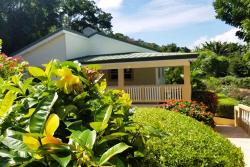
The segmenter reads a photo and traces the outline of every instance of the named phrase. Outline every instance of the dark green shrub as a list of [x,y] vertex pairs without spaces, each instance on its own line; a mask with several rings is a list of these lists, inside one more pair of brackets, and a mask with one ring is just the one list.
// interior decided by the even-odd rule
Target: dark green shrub
[[227,77],[220,78],[220,81],[222,85],[235,85],[237,82],[237,78],[233,76],[225,76]]
[[234,106],[237,105],[238,102],[234,99],[226,96],[223,94],[218,94],[218,104],[216,114],[216,116],[227,118],[233,119],[234,117]]
[[223,77],[227,75],[228,71],[229,64],[228,59],[222,56],[217,56],[211,55],[213,56],[209,56],[202,60],[201,67],[201,69],[207,73],[209,75],[217,77]]
[[178,112],[182,114],[184,114],[193,118],[208,125],[213,127],[214,126],[214,122],[213,117],[214,116],[211,112],[207,111],[207,106],[202,103],[199,103],[195,101],[191,101],[173,100],[168,100],[163,102],[162,107],[170,111]]
[[[215,132],[210,128],[191,118],[174,112],[167,112],[166,110],[157,108],[138,108],[132,118],[140,127],[145,127],[140,129],[143,133],[147,132],[151,134],[149,139],[146,143],[146,147],[144,161],[140,166],[150,166],[155,167],[159,166],[178,167],[226,167],[243,167],[244,165],[242,152],[227,140]],[[154,133],[146,127],[155,127],[160,131],[166,135],[159,137],[154,137]]]
[[217,112],[216,111],[217,106],[218,102],[218,98],[216,94],[216,93],[208,91],[193,91],[192,94],[192,100],[204,103],[208,108],[208,112],[209,111],[213,113]]

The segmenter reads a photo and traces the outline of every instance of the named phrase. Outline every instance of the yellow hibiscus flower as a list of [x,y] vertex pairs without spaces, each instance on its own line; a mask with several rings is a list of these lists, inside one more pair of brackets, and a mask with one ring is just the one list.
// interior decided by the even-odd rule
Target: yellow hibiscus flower
[[58,70],[57,73],[58,76],[61,77],[59,81],[57,81],[57,86],[61,89],[63,89],[66,94],[68,94],[72,92],[72,89],[74,85],[79,85],[81,82],[80,78],[77,76],[73,75],[71,69],[67,68],[68,67],[63,67],[63,68]]
[[41,144],[38,139],[34,137],[30,134],[28,133],[23,135],[23,140],[24,144],[25,144],[32,150],[36,151],[41,145],[50,144],[58,144],[62,143],[60,139],[53,137],[54,134],[56,130],[59,126],[59,117],[55,114],[51,114],[48,119],[46,123],[44,133],[43,132],[44,137],[41,140]]

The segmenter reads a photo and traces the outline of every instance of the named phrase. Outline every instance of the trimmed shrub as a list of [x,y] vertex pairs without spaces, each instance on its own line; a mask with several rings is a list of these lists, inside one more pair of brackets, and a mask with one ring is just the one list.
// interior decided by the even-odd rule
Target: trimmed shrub
[[201,103],[204,103],[208,108],[207,110],[213,113],[215,113],[217,108],[218,101],[218,97],[217,97],[216,93],[208,91],[196,91],[192,92],[192,100],[197,101]]
[[207,106],[202,103],[199,103],[195,101],[191,101],[173,100],[166,100],[161,106],[168,110],[181,113],[182,114],[184,114],[193,118],[208,125],[213,127],[214,126],[213,115],[211,112],[207,111]]
[[216,114],[216,116],[227,118],[233,119],[234,117],[234,106],[237,105],[238,102],[234,99],[226,96],[223,94],[218,94],[218,104]]
[[[210,127],[204,125],[199,122],[175,112],[167,112],[166,110],[157,108],[138,108],[132,118],[138,125],[138,127],[144,127],[139,130],[142,132],[151,134],[149,139],[146,143],[146,149],[144,152],[144,162],[139,166],[152,166],[156,167],[158,166],[179,167],[183,166],[188,167],[217,167],[221,166],[234,167],[239,167],[244,166],[243,157],[241,150],[230,143],[230,141],[213,131]],[[154,136],[155,132],[147,127],[152,127],[156,128],[163,133],[166,135],[160,137]]]

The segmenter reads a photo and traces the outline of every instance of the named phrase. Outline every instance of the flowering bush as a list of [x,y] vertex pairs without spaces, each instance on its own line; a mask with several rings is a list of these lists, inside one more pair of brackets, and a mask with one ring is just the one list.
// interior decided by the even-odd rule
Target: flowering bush
[[9,57],[7,55],[3,54],[0,53],[0,77],[4,79],[7,79],[9,76],[18,75],[24,72],[25,67],[29,64],[23,60],[21,56]]
[[106,90],[106,81],[102,79],[102,75],[94,69],[89,67],[82,67],[78,63],[52,61],[45,65],[44,69],[32,66],[28,67],[29,77],[20,75],[8,76],[8,79],[0,81],[0,166],[60,166],[64,167],[69,166],[100,166],[105,165],[128,166],[138,166],[143,156],[144,142],[137,141],[145,141],[147,137],[142,138],[143,134],[138,134],[136,127],[129,119],[131,106],[131,101],[128,95],[124,91],[116,90]]
[[196,102],[197,101],[192,101],[174,100],[167,100],[161,105],[168,110],[181,113],[191,117],[201,122],[203,122],[208,125],[213,127],[214,126],[213,115],[211,112],[207,111],[208,107],[205,104]]
[[8,79],[9,76],[18,75],[24,72],[25,67],[29,64],[23,60],[21,56],[8,57],[8,56],[3,53],[2,52],[2,45],[3,43],[1,38],[0,41],[0,77],[4,79]]

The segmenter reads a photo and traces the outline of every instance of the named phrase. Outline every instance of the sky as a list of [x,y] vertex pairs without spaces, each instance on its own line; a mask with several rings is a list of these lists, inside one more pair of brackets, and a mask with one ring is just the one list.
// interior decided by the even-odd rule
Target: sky
[[215,18],[215,12],[212,4],[214,0],[94,0],[101,9],[112,14],[113,18],[112,23],[114,32],[122,33],[136,39],[141,39],[147,42],[153,42],[162,45],[171,43],[175,43],[179,46],[186,46],[192,49],[197,46],[206,41],[238,42],[243,43],[235,35],[237,28],[230,26]]

